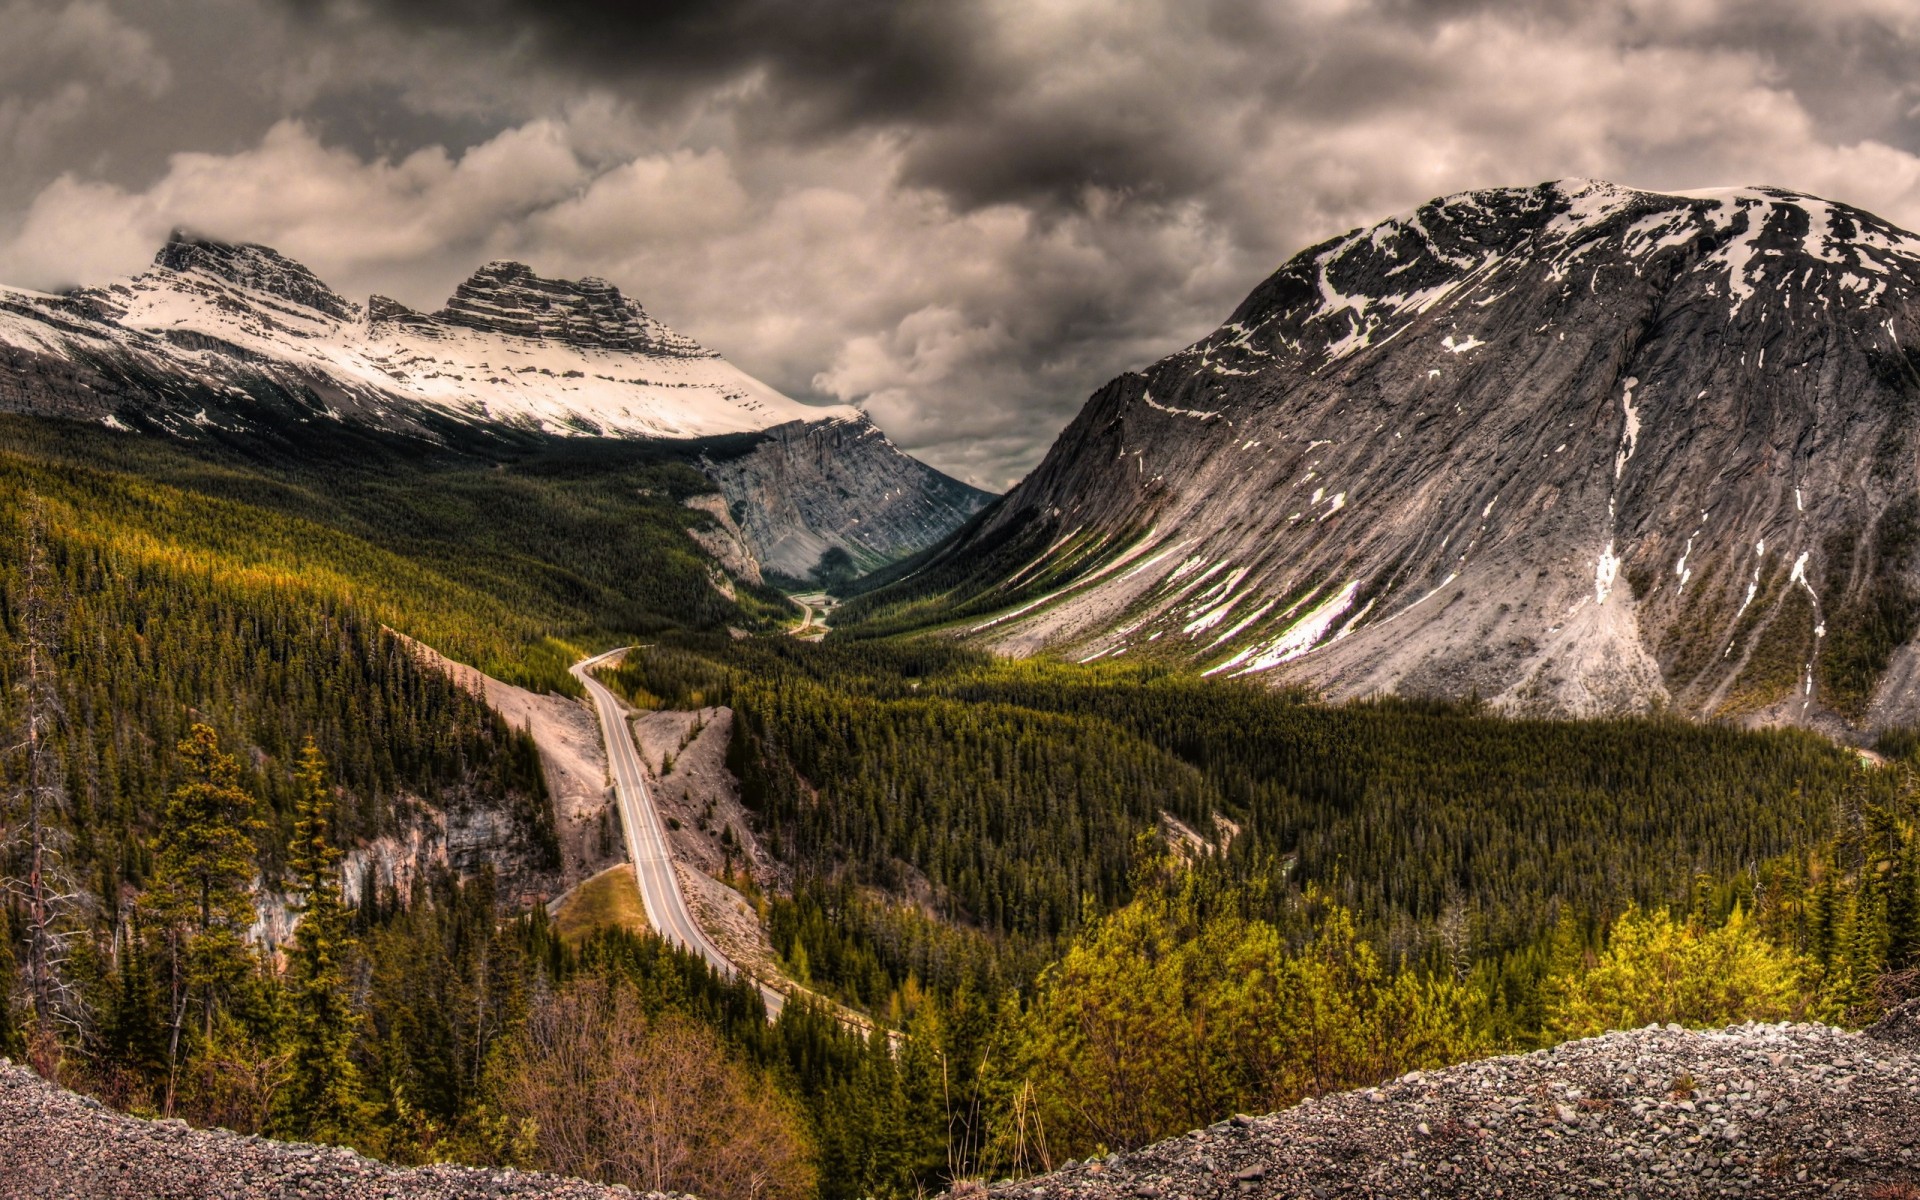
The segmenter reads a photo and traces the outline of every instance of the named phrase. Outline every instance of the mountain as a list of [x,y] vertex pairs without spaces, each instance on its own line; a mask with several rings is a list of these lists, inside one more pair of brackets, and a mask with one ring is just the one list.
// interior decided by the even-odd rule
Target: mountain
[[[548,280],[518,262],[489,262],[461,284],[442,310],[428,315],[376,295],[364,307],[344,299],[305,267],[265,246],[229,244],[176,232],[147,271],[109,285],[58,296],[0,287],[0,411],[98,421],[113,428],[196,436],[282,436],[299,442],[298,427],[325,420],[408,438],[467,446],[558,437],[661,441],[721,440],[706,456],[734,466],[718,474],[734,508],[761,503],[777,479],[785,518],[749,522],[746,544],[790,574],[804,576],[827,547],[838,545],[869,564],[915,552],[946,535],[987,498],[898,451],[856,407],[814,407],[794,401],[655,319],[604,279]],[[797,431],[825,434],[842,457],[827,468]],[[792,547],[807,546],[813,557],[799,562]]]
[[902,580],[862,604],[870,618],[935,608],[965,633],[1016,653],[1052,648],[1084,661],[1131,654],[1193,662],[1210,674],[1309,684],[1337,698],[1377,693],[1488,697],[1507,710],[1582,715],[1667,708],[1698,715],[1855,728],[1919,721],[1920,474],[1919,239],[1861,210],[1772,187],[1661,194],[1578,180],[1454,195],[1304,250],[1258,286],[1218,331],[1140,372],[1123,374],[1095,394],[1031,476]]

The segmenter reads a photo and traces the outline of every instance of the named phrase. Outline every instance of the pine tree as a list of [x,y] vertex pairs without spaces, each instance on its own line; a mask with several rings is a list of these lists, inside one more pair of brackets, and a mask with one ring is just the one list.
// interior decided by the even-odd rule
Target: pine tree
[[243,939],[254,918],[251,890],[255,852],[253,834],[262,827],[254,798],[241,784],[239,763],[221,751],[213,728],[196,723],[177,748],[184,780],[171,793],[154,845],[153,881],[147,896],[149,911],[164,935],[168,971],[169,1015],[167,1111],[171,1113],[177,1089],[187,1014],[197,998],[203,1019],[202,1044],[212,1041],[215,1014],[244,981],[250,966]]
[[338,865],[342,855],[333,840],[334,800],[323,756],[309,738],[300,758],[296,778],[295,829],[287,861],[299,899],[293,906],[301,918],[294,935],[289,972],[295,1023],[291,1096],[293,1121],[306,1135],[334,1141],[346,1137],[353,1126],[358,1100],[357,1071],[349,1054],[358,1021],[347,991],[343,964],[352,947],[341,897]]

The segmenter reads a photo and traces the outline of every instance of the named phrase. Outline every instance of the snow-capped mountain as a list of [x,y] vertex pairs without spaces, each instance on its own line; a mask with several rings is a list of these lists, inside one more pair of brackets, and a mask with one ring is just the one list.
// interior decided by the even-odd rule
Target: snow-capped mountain
[[[428,315],[376,295],[363,307],[342,297],[303,266],[269,248],[175,234],[146,271],[122,281],[58,296],[0,286],[0,410],[97,420],[112,427],[189,436],[214,428],[230,434],[320,420],[345,421],[398,434],[441,440],[453,433],[684,440],[784,431],[780,437],[731,443],[714,453],[734,465],[728,499],[741,505],[757,497],[768,471],[803,500],[809,523],[746,535],[765,566],[803,576],[826,546],[844,546],[868,564],[913,552],[946,535],[984,502],[986,496],[901,453],[857,408],[810,406],[794,401],[655,319],[604,279],[547,280],[518,262],[489,262],[461,284],[443,309]],[[886,481],[870,489],[794,468],[784,451],[801,431],[826,432],[856,460],[834,464],[844,476]]]
[[1455,195],[1301,252],[1260,285],[1215,334],[1097,392],[1030,477],[888,595],[944,593],[962,631],[1017,652],[1052,646],[1079,659],[1173,655],[1216,675],[1309,683],[1341,697],[1383,692],[1486,697],[1511,710],[1589,714],[1661,707],[1752,720],[1875,724],[1920,719],[1920,561],[1920,352],[1920,239],[1858,209],[1771,187],[1660,195],[1586,180]]

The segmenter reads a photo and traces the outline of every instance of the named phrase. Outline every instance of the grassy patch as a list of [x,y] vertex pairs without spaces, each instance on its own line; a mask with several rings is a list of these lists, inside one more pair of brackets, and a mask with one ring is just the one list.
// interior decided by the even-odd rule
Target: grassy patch
[[622,863],[581,883],[561,902],[554,916],[554,925],[562,939],[573,944],[599,929],[616,928],[634,932],[644,932],[650,929],[631,864]]

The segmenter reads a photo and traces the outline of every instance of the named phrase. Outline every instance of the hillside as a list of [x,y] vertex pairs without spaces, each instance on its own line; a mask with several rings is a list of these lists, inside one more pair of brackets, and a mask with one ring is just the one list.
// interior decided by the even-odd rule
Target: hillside
[[1584,715],[1660,709],[1754,721],[1874,728],[1920,719],[1912,678],[1920,618],[1920,473],[1915,460],[1920,239],[1857,209],[1770,187],[1671,196],[1580,180],[1456,195],[1302,251],[1257,288],[1216,333],[1098,391],[1032,475],[981,518],[861,607],[877,630],[934,623],[1007,652],[1055,651],[1081,661],[1130,654],[1189,663],[1208,673],[1309,684],[1337,698],[1379,693],[1490,698],[1506,710]]

